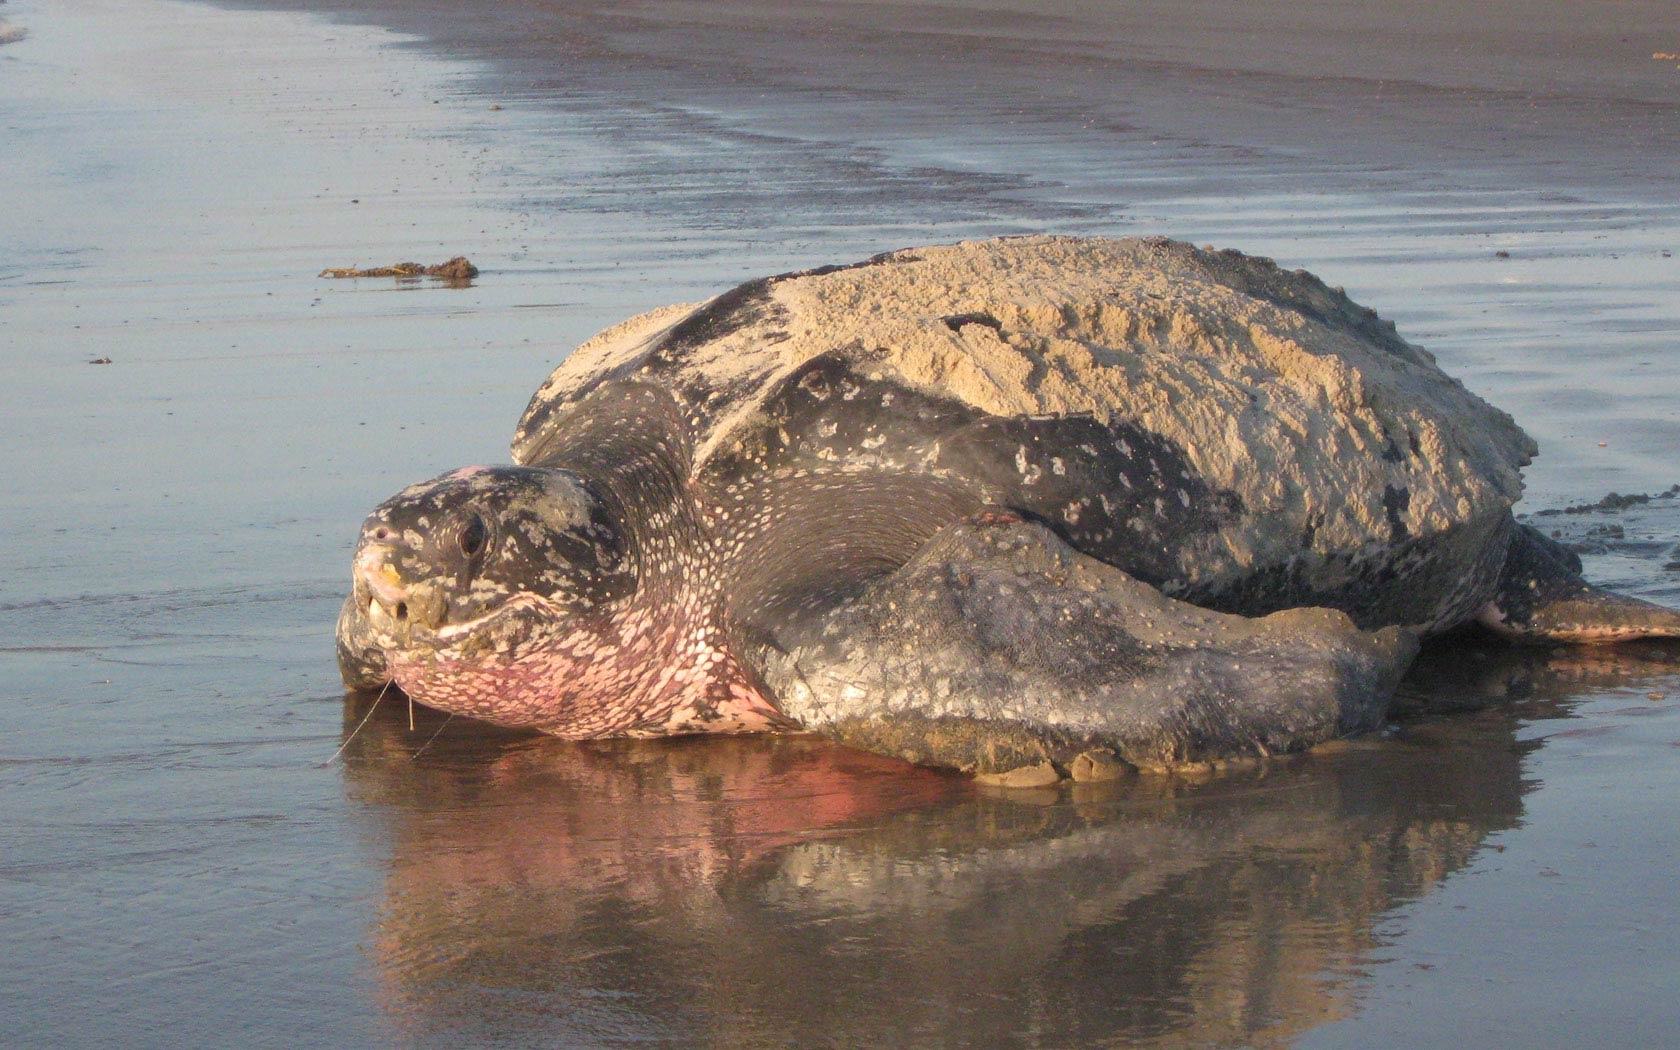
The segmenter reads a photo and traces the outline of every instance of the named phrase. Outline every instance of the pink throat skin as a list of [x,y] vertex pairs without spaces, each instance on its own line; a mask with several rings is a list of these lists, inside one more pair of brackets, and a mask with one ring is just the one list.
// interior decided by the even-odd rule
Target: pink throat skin
[[794,727],[752,681],[726,647],[720,631],[689,610],[659,611],[637,602],[603,625],[535,633],[503,652],[490,651],[471,656],[397,649],[389,654],[391,679],[411,698],[430,707],[510,727],[534,729],[567,739],[766,731]]

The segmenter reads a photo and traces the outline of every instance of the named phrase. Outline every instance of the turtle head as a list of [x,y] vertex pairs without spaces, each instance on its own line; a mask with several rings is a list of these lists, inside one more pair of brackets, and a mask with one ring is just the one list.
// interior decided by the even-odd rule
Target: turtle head
[[372,687],[389,680],[389,657],[457,654],[516,648],[522,635],[556,620],[584,618],[634,589],[636,576],[624,530],[616,524],[610,509],[577,474],[563,470],[520,467],[467,467],[405,489],[376,508],[362,526],[353,564],[353,586],[339,621],[339,659],[346,685]]

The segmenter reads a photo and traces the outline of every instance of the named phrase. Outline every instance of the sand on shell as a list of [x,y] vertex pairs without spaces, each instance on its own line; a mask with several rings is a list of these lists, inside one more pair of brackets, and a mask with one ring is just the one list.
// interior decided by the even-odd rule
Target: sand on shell
[[[1491,535],[1523,491],[1519,470],[1534,456],[1534,444],[1509,416],[1472,394],[1375,316],[1309,275],[1284,272],[1268,261],[1165,241],[1023,237],[901,250],[869,262],[774,279],[752,321],[685,351],[670,383],[711,392],[697,411],[699,464],[735,443],[779,382],[817,355],[846,347],[887,348],[878,366],[910,387],[1003,417],[1083,414],[1135,423],[1182,449],[1198,477],[1237,496],[1267,527],[1227,527],[1215,549],[1186,548],[1182,562],[1187,583],[1289,562],[1306,548],[1324,553],[1362,550],[1391,534],[1392,492],[1409,492],[1405,523],[1412,535],[1439,535],[1469,523]],[[613,327],[574,350],[539,390],[515,443],[516,460],[542,439],[540,422],[608,376],[631,374],[671,328],[708,307],[668,306]]]

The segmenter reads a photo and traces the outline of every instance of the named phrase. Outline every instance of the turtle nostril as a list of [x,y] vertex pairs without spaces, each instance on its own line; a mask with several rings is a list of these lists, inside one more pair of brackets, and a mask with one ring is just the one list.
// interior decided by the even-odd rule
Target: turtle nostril
[[382,541],[389,539],[391,535],[390,529],[384,527],[380,527],[373,531],[373,538]]
[[395,612],[395,617],[399,620],[406,620],[408,615],[408,607],[406,602],[400,602],[396,605]]

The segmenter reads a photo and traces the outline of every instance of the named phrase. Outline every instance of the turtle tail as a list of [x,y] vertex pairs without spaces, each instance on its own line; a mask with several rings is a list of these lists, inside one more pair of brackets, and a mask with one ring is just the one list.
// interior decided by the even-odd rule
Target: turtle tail
[[1541,644],[1601,644],[1653,638],[1680,639],[1680,611],[1602,589],[1582,579],[1580,558],[1561,544],[1526,525],[1513,530],[1511,545],[1496,595],[1477,617],[1482,625],[1514,641]]

